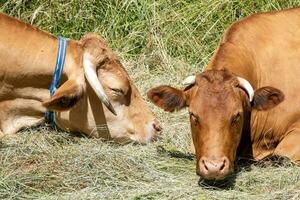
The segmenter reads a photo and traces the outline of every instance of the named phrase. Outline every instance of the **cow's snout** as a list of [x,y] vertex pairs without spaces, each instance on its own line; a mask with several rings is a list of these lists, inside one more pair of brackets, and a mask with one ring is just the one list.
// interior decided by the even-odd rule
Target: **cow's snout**
[[206,179],[211,180],[211,179],[220,180],[225,178],[230,172],[230,163],[228,158],[227,157],[217,158],[211,159],[206,157],[202,157],[199,161],[199,175]]
[[144,127],[145,128],[143,134],[136,132],[136,134],[131,135],[131,139],[140,143],[146,143],[151,141],[155,141],[159,139],[160,135],[160,133],[162,129],[159,123],[156,119],[154,119],[147,123]]

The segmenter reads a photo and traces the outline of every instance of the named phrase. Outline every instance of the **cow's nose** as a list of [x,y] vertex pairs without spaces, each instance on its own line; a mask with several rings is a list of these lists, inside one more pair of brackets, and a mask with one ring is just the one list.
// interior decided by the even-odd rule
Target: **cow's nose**
[[156,141],[160,139],[160,133],[162,129],[158,121],[155,119],[152,123],[152,130],[153,128],[152,135],[153,133],[152,137],[152,141]]
[[158,121],[155,119],[152,124],[153,127],[156,132],[161,132],[162,129]]
[[199,162],[200,175],[204,178],[207,179],[223,179],[229,172],[229,160],[227,157],[223,157],[218,159],[210,159],[206,157],[202,157]]

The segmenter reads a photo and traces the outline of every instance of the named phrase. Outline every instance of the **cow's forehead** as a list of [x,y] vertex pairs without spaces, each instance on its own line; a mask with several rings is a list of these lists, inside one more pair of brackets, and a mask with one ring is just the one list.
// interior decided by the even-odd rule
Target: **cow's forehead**
[[233,94],[234,94],[234,89],[236,85],[237,79],[234,75],[226,70],[208,70],[196,76],[196,83],[195,85],[199,88],[196,91],[197,95],[206,96],[204,97],[211,98],[215,98],[215,97],[221,100]]
[[112,69],[111,68],[111,73],[112,73],[117,77],[118,77],[119,82],[120,82],[125,85],[127,85],[127,87],[129,87],[133,84],[131,80],[131,79],[123,66],[119,60],[116,60],[118,61],[114,63]]
[[238,93],[238,88],[236,88],[228,81],[223,82],[214,83],[208,82],[202,82],[202,84],[200,85],[195,86],[198,87],[193,96],[191,100],[190,106],[190,110],[193,111],[202,113],[203,112],[209,112],[214,111],[218,112],[222,111],[222,113],[226,113],[238,109],[241,105],[240,97]]
[[201,73],[197,75],[196,81],[200,81],[205,80],[208,82],[213,83],[220,83],[229,81],[233,79],[234,79],[235,76],[232,73],[225,69],[221,69],[219,70],[206,70],[206,71]]

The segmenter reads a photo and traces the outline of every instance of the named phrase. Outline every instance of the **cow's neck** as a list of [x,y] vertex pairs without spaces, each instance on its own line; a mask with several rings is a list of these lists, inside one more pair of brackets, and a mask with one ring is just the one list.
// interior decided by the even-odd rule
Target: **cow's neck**
[[[18,20],[3,14],[0,14],[0,29],[1,33],[0,38],[0,80],[12,85],[15,87],[33,86],[36,88],[48,88],[51,81],[55,65],[58,46],[58,42],[57,38],[48,33],[42,31]],[[80,45],[77,42],[71,41],[68,44],[65,65],[63,74],[65,78],[71,76],[77,70],[72,67],[78,66],[78,62],[81,62],[81,57],[78,56],[82,54]]]

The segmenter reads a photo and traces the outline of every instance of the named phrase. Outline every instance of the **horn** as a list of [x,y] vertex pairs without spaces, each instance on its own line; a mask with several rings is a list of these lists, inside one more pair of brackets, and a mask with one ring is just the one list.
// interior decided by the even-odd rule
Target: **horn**
[[195,83],[196,77],[196,75],[192,75],[190,76],[189,76],[185,79],[183,79],[185,80],[181,83],[185,85],[190,85]]
[[101,84],[98,79],[97,75],[92,63],[88,57],[90,57],[89,55],[85,54],[84,55],[83,63],[84,73],[86,78],[98,97],[105,106],[115,115],[117,115],[116,112],[113,107],[105,93],[103,88]]
[[237,77],[237,78],[239,82],[239,86],[243,88],[247,92],[250,102],[252,102],[254,94],[254,90],[250,83],[245,79],[240,77]]

